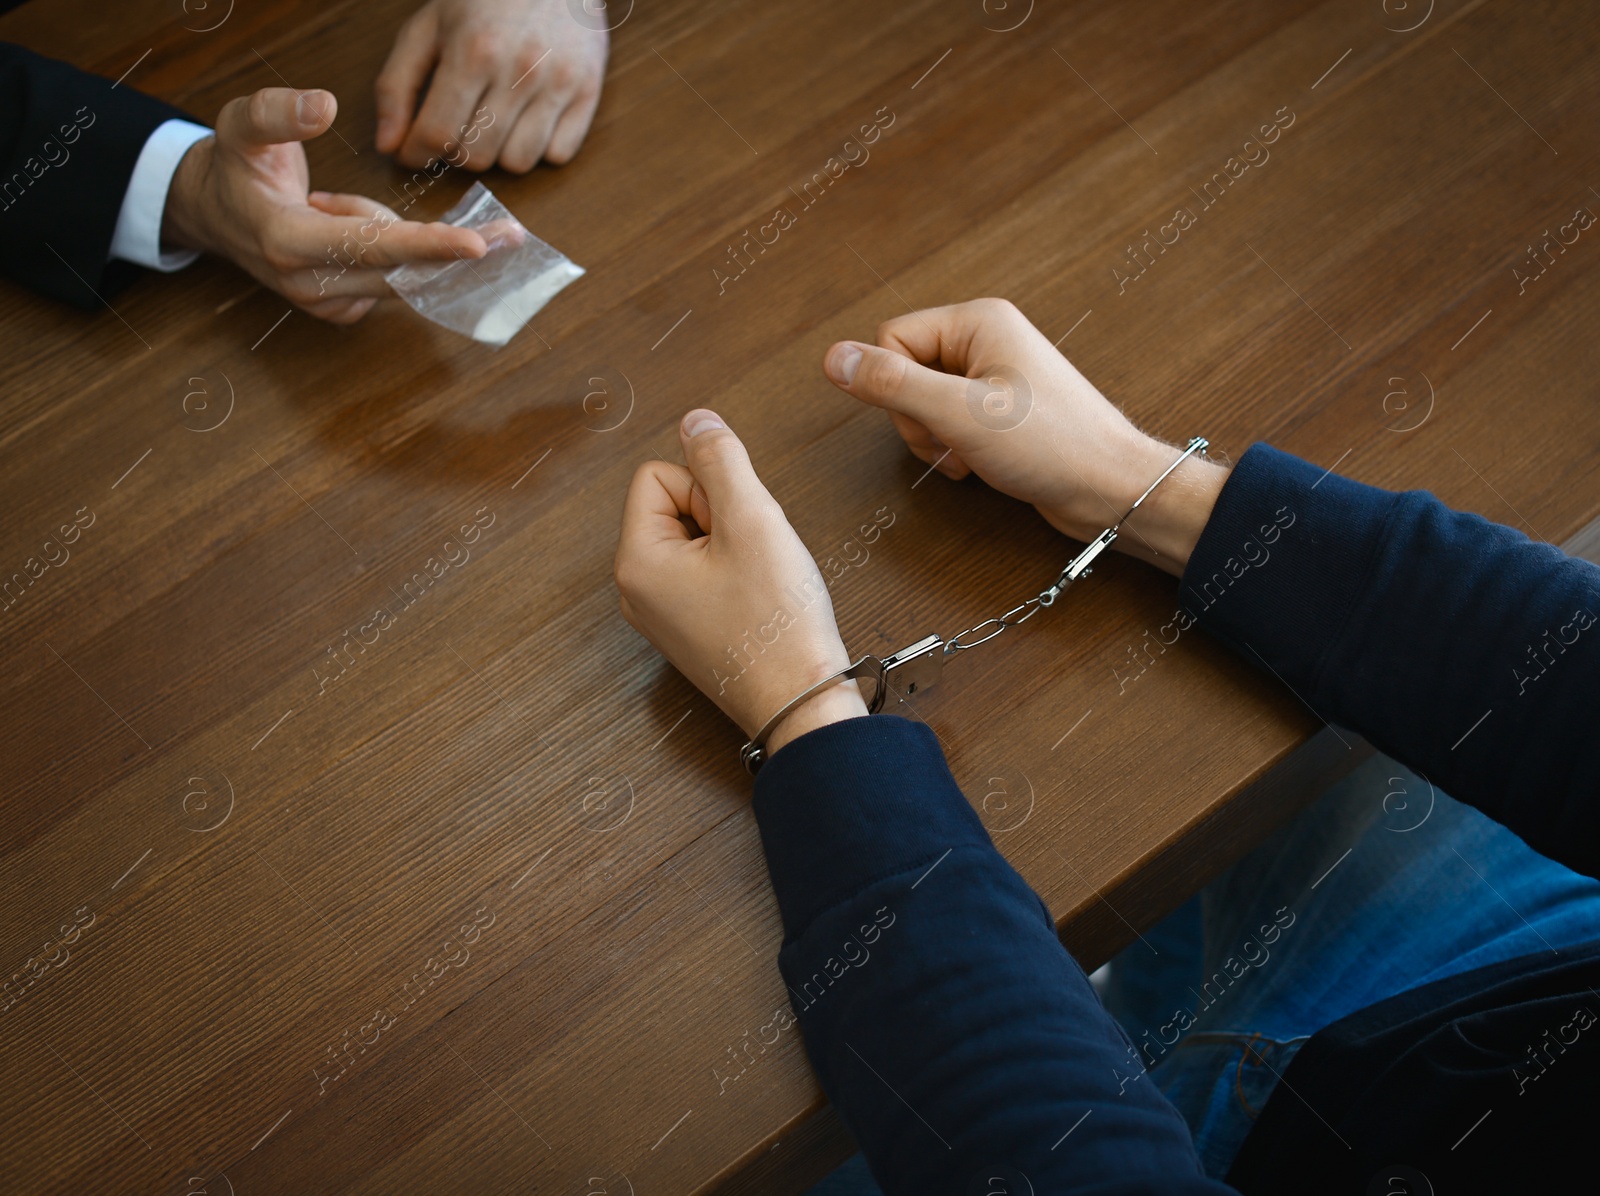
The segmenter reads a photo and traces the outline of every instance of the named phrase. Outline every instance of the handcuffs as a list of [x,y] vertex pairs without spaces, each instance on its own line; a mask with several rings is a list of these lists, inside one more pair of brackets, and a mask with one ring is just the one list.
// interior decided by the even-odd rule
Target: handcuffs
[[1119,529],[1159,485],[1189,457],[1208,448],[1208,439],[1199,436],[1190,440],[1182,453],[1145,491],[1116,523],[1103,531],[1069,562],[1052,585],[1000,616],[991,618],[960,632],[946,640],[934,633],[883,658],[868,654],[806,689],[776,712],[740,750],[740,760],[751,775],[756,775],[765,761],[767,739],[784,718],[815,695],[844,680],[872,679],[873,691],[867,705],[870,714],[881,712],[891,681],[907,697],[932,687],[940,678],[945,658],[987,642],[1007,629],[1026,621],[1041,609],[1052,605],[1066,588],[1092,572],[1091,564],[1117,539]]

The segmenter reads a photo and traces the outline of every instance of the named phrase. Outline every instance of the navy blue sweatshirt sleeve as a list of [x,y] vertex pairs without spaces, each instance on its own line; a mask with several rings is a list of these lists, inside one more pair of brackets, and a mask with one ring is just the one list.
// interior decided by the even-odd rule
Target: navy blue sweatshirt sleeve
[[966,1196],[970,1192],[1221,1194],[1232,1190],[1203,1176],[1182,1118],[1144,1075],[1135,1049],[1095,996],[1084,974],[1058,941],[1047,907],[996,850],[953,779],[930,730],[896,716],[880,715],[825,726],[793,741],[773,756],[756,781],[754,805],[786,934],[779,961],[816,1075],[887,1194]]
[[1591,877],[1600,877],[1600,757],[1596,732],[1600,703],[1600,569],[1478,516],[1451,511],[1427,492],[1390,493],[1338,477],[1263,444],[1246,452],[1227,481],[1181,581],[1181,601],[1201,624],[1257,666],[1266,665],[1323,719],[1355,729],[1383,751],[1508,827],[1539,852]]
[[185,113],[133,89],[10,44],[0,43],[0,268],[5,275],[37,291],[82,308],[99,310],[102,296],[112,294],[141,272],[137,266],[107,259],[128,183],[148,137],[169,118],[189,119]]

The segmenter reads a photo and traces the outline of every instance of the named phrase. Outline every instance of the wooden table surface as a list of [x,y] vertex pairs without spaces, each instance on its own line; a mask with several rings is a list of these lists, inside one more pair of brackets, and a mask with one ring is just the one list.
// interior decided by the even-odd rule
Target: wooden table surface
[[[1595,515],[1600,233],[1581,230],[1596,211],[1600,13],[1580,4],[1341,0],[1319,3],[686,2],[621,4],[603,104],[583,152],[568,168],[486,180],[530,228],[589,269],[502,352],[471,344],[388,302],[353,330],[323,326],[217,262],[142,281],[90,316],[4,288],[0,574],[57,558],[0,611],[6,799],[0,805],[0,971],[12,977],[0,1018],[0,1188],[22,1192],[797,1191],[850,1148],[809,1073],[775,963],[781,932],[730,724],[620,619],[610,570],[622,492],[637,462],[677,454],[676,419],[694,404],[720,409],[828,573],[847,645],[876,652],[975,622],[1041,587],[1074,549],[1028,511],[977,486],[924,475],[880,414],[844,399],[819,373],[823,348],[915,306],[1007,295],[1137,422],[1174,441],[1201,433],[1232,458],[1260,438],[1376,485],[1418,488],[1559,543]],[[1290,693],[1197,633],[1158,650],[1176,601],[1171,579],[1119,557],[1050,613],[966,658],[918,706],[1001,848],[1062,918],[1063,939],[1092,967],[1246,849],[1356,756]],[[246,6],[37,0],[0,22],[0,35],[157,93],[208,119],[227,98],[282,81],[338,93],[337,133],[310,146],[315,185],[399,200],[410,175],[373,151],[371,83],[410,0],[270,0]],[[455,170],[418,193],[412,211],[442,212],[470,182]],[[792,217],[774,244],[729,255],[783,207]],[[893,523],[867,546],[857,530],[880,513]],[[76,518],[81,534],[63,551],[45,544]]]

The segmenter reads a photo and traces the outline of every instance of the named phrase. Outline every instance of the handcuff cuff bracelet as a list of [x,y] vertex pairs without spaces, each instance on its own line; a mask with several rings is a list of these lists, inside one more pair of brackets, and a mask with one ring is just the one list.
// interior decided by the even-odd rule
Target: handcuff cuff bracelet
[[945,640],[935,633],[883,658],[868,654],[806,689],[776,712],[740,750],[740,761],[753,777],[766,760],[766,742],[771,733],[789,714],[818,693],[842,681],[869,677],[873,682],[873,693],[867,701],[868,713],[877,714],[885,703],[891,676],[895,676],[906,697],[937,684],[945,658],[977,646],[1026,621],[1043,608],[1051,606],[1070,585],[1091,573],[1093,562],[1117,539],[1120,528],[1163,481],[1191,456],[1208,448],[1210,442],[1202,437],[1194,437],[1177,459],[1149,486],[1118,521],[1095,537],[1072,559],[1049,587],[1008,611],[970,627]]

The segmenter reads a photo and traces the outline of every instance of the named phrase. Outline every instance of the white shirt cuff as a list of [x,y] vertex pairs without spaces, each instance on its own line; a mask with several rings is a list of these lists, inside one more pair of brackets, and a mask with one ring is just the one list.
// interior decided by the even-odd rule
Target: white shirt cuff
[[168,192],[179,163],[191,146],[213,132],[207,128],[181,119],[170,119],[161,124],[148,138],[134,167],[121,207],[108,256],[163,272],[174,272],[192,263],[200,254],[190,251],[162,253],[161,231]]

